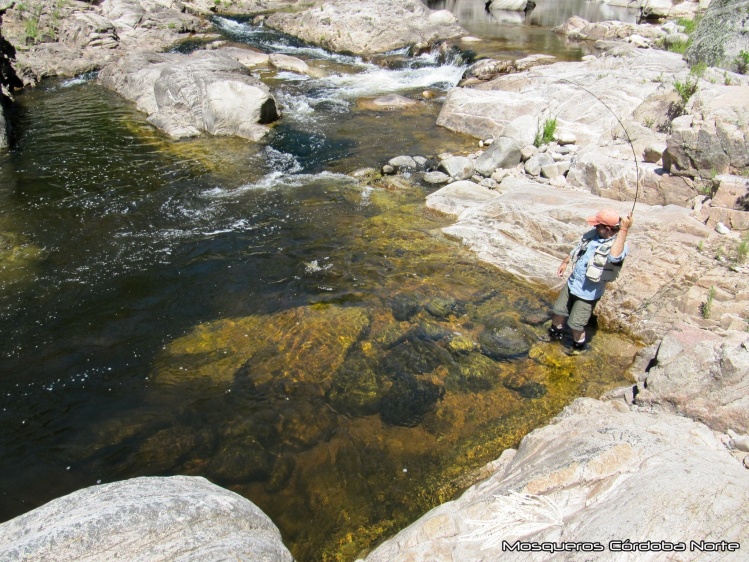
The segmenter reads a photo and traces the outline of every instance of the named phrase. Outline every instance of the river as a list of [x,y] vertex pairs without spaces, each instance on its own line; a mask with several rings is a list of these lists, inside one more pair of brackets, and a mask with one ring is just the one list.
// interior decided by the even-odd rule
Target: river
[[[434,125],[444,94],[457,83],[470,57],[544,52],[574,61],[588,48],[564,42],[549,30],[565,13],[537,7],[539,20],[502,17],[477,10],[483,2],[429,2],[455,11],[468,31],[486,40],[472,52],[444,59],[433,53],[410,58],[404,50],[370,61],[332,54],[242,20],[215,17],[215,28],[231,41],[297,56],[328,71],[328,78],[312,79],[287,72],[262,72],[284,114],[265,142],[255,145],[239,139],[207,138],[174,143],[156,132],[130,104],[97,84],[94,76],[51,81],[19,94],[12,119],[17,133],[15,148],[0,156],[0,331],[0,520],[6,520],[78,488],[138,476],[199,475],[250,498],[272,517],[297,560],[348,560],[470,484],[476,470],[581,395],[593,395],[620,383],[626,358],[604,355],[601,346],[586,356],[569,358],[557,346],[539,341],[553,296],[547,289],[523,283],[479,261],[439,230],[451,220],[424,209],[424,197],[433,189],[419,184],[403,192],[379,189],[346,175],[360,167],[377,167],[398,154],[426,155],[475,150],[476,142]],[[367,110],[359,100],[393,92],[416,98],[427,88],[437,96],[399,113]],[[616,342],[617,335],[598,332],[598,342]]]

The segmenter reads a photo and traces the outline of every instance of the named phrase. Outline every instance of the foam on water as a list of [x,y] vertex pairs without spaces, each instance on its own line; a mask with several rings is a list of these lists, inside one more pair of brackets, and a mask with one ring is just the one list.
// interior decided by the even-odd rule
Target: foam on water
[[323,83],[339,92],[339,95],[349,98],[354,98],[388,94],[412,90],[437,87],[444,89],[455,86],[463,76],[464,68],[450,65],[444,65],[436,67],[408,68],[397,70],[390,70],[377,67],[372,67],[366,72],[354,75],[335,75],[323,79]]

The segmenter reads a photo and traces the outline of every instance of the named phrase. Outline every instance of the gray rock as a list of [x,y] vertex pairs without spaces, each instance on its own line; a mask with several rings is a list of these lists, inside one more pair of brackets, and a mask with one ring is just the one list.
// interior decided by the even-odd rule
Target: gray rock
[[234,135],[255,141],[259,140],[270,130],[264,125],[278,119],[276,103],[267,86],[249,74],[249,70],[230,55],[220,51],[197,51],[191,55],[160,53],[139,53],[128,55],[101,71],[99,79],[102,84],[136,103],[138,109],[148,114],[148,120],[173,138],[191,137],[205,133],[224,136]]
[[647,395],[637,397],[638,404],[658,407],[663,410],[682,414],[699,421],[718,431],[734,430],[740,433],[749,433],[749,397],[744,390],[749,381],[749,334],[745,332],[729,332],[725,338],[707,330],[685,327],[668,332],[661,342],[653,365],[640,385],[642,390],[647,389]]
[[536,119],[530,115],[522,115],[510,121],[503,131],[502,136],[516,140],[521,147],[532,146],[536,135],[537,123]]
[[656,163],[660,161],[662,157],[662,155],[666,148],[666,144],[650,144],[644,149],[643,154],[643,161],[650,163]]
[[749,195],[749,181],[746,177],[731,175],[720,175],[715,178],[719,186],[712,199],[711,206],[716,207],[723,207],[731,209],[737,208],[738,200]]
[[451,177],[442,172],[436,171],[424,173],[423,180],[427,183],[437,185],[448,183]]
[[553,164],[554,162],[552,156],[545,152],[534,155],[525,162],[524,168],[526,173],[532,176],[540,176],[542,167]]
[[277,53],[274,53],[269,55],[270,62],[275,68],[305,75],[309,74],[310,68],[307,63],[296,57]]
[[413,170],[419,167],[413,157],[406,155],[402,155],[392,158],[387,163],[395,169],[399,171],[403,169],[408,169]]
[[541,167],[541,175],[546,178],[551,179],[556,178],[565,174],[570,168],[570,161],[560,161],[553,164],[549,164]]
[[486,152],[479,157],[476,161],[475,166],[476,171],[488,178],[498,168],[511,168],[520,163],[521,157],[521,145],[514,139],[502,136],[493,143]]
[[466,157],[458,156],[454,156],[442,160],[439,165],[439,169],[443,170],[448,176],[455,178],[459,180],[464,180],[470,178],[474,173],[474,165],[472,160]]
[[538,154],[538,150],[535,146],[531,145],[527,145],[521,149],[521,161],[526,162],[534,156]]
[[728,173],[732,169],[743,169],[749,167],[749,86],[724,86],[711,84],[702,88],[694,95],[690,104],[696,109],[696,115],[687,115],[672,120],[672,132],[667,141],[667,148],[663,155],[663,167],[672,174],[693,177],[711,177],[715,175]]
[[86,488],[50,502],[36,509],[0,525],[0,560],[54,560],[58,562],[71,562],[81,560],[176,560],[189,561],[218,560],[272,560],[292,562],[293,558],[282,542],[279,531],[267,516],[251,502],[200,477],[175,476],[167,478],[139,478]]
[[691,43],[684,55],[691,67],[703,61],[709,66],[715,66],[734,71],[740,71],[743,60],[740,56],[741,51],[749,52],[749,19],[745,18],[749,7],[749,0],[712,0],[696,31],[692,34]]
[[266,25],[337,52],[348,52],[365,55],[385,52],[410,45],[432,43],[438,40],[459,37],[468,33],[457,24],[457,18],[446,10],[433,11],[417,0],[363,0],[353,4],[347,0],[328,0],[320,5],[297,13],[274,13],[265,20]]

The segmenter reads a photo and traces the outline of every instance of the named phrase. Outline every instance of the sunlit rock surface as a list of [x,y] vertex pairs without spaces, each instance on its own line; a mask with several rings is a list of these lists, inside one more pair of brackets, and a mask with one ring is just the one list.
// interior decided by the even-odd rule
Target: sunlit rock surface
[[267,18],[266,25],[336,52],[349,52],[357,54],[376,54],[415,44],[427,44],[468,34],[457,23],[457,18],[446,10],[436,11],[430,10],[418,0],[369,0],[353,3],[343,0],[331,0],[297,14],[275,13]]
[[216,51],[198,51],[190,55],[163,53],[139,53],[126,56],[100,72],[99,79],[102,84],[137,104],[138,109],[146,113],[150,122],[174,138],[192,137],[205,133],[221,136],[234,135],[258,142],[270,129],[265,125],[278,119],[276,103],[267,86],[249,74],[249,70],[235,58],[237,50],[233,49],[227,53]]
[[237,494],[214,485],[200,477],[175,476],[168,478],[139,478],[86,488],[52,501],[36,509],[0,525],[0,558],[4,560],[54,560],[60,562],[87,560],[121,560],[142,561],[175,560],[187,561],[228,560],[256,561],[267,560],[292,562],[293,558],[282,542],[280,533],[271,520],[253,503]]
[[[729,542],[744,544],[749,540],[749,523],[744,507],[749,499],[749,473],[706,426],[683,417],[631,411],[624,404],[580,398],[547,425],[526,435],[517,451],[509,450],[488,466],[494,473],[486,480],[468,489],[460,498],[437,507],[367,555],[366,562],[482,560],[547,560],[555,557],[537,552],[508,552],[501,541],[556,542],[587,542],[601,544],[607,554],[617,547],[611,541],[665,541],[685,544],[682,560],[702,560],[706,554],[689,549],[690,541]],[[590,552],[568,552],[564,560],[590,560]],[[663,553],[637,552],[638,560],[661,560]],[[742,560],[740,551],[723,554],[727,560]]]

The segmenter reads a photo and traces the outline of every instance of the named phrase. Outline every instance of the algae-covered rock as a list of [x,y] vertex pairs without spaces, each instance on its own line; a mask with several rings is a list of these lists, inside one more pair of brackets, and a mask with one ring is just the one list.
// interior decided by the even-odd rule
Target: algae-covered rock
[[503,385],[507,388],[516,392],[521,396],[529,399],[542,397],[547,393],[547,389],[545,385],[528,379],[524,376],[516,373],[508,376],[503,381]]
[[461,357],[459,361],[459,372],[449,376],[446,382],[452,390],[454,386],[457,390],[471,392],[479,392],[489,390],[500,380],[502,373],[502,369],[501,365],[483,354],[474,352]]
[[350,355],[339,369],[327,394],[327,399],[336,410],[354,416],[362,416],[376,413],[381,399],[384,395],[387,389],[382,377],[378,377],[370,365],[371,360],[361,353],[355,353]]
[[446,319],[451,315],[458,315],[462,311],[463,307],[455,298],[447,296],[447,297],[442,296],[433,298],[424,306],[428,313],[436,318],[441,319]]
[[264,480],[269,477],[273,468],[274,456],[268,451],[252,436],[244,436],[226,443],[212,456],[209,465],[209,470],[213,477],[219,480],[225,480],[230,482]]
[[530,349],[531,345],[522,333],[508,326],[499,329],[487,330],[483,332],[479,335],[479,341],[482,351],[487,355],[495,359],[507,359],[521,356],[527,353]]
[[381,403],[380,414],[381,418],[385,423],[409,427],[413,427],[419,424],[427,413],[432,410],[438,400],[442,398],[445,392],[444,388],[432,382],[418,379],[408,374],[404,374],[396,377],[392,387]]
[[302,382],[319,384],[327,386],[353,344],[359,339],[369,320],[364,309],[352,307],[311,306],[291,309],[269,315],[259,315],[215,321],[199,325],[190,333],[170,343],[166,348],[161,364],[155,375],[157,382],[164,384],[177,384],[198,378],[205,378],[212,383],[231,384],[239,370],[256,385],[281,380],[293,384]]

